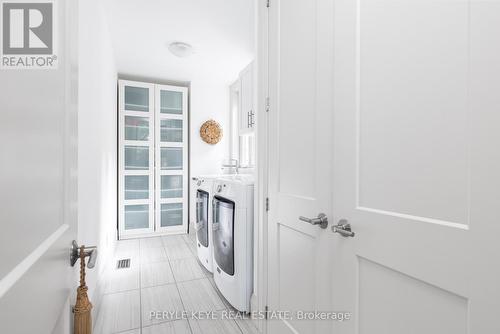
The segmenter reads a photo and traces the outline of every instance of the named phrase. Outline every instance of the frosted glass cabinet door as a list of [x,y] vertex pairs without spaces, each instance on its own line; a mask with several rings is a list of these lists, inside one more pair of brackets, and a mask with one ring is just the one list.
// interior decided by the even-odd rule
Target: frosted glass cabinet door
[[118,118],[119,124],[118,131],[118,151],[119,171],[118,188],[119,206],[118,210],[119,218],[119,239],[153,233],[155,212],[154,206],[155,196],[154,172],[155,134],[155,105],[154,101],[155,85],[146,83],[120,80],[119,85]]
[[157,85],[155,92],[155,156],[156,170],[156,209],[156,227],[158,231],[168,233],[185,233],[187,229],[187,219],[188,201],[187,181],[188,165],[188,102],[188,89],[183,87],[164,85]]

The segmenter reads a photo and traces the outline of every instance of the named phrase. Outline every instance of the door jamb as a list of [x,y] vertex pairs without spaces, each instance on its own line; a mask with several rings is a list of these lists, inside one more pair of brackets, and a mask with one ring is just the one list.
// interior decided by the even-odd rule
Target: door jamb
[[255,10],[255,30],[256,66],[254,66],[254,86],[254,101],[256,101],[256,150],[256,175],[254,215],[256,223],[254,227],[254,256],[256,260],[254,264],[254,292],[252,296],[251,305],[252,312],[260,312],[255,323],[261,333],[267,333],[267,323],[263,316],[267,310],[268,300],[268,199],[269,178],[268,141],[269,91],[269,13],[268,0],[262,0],[257,2]]

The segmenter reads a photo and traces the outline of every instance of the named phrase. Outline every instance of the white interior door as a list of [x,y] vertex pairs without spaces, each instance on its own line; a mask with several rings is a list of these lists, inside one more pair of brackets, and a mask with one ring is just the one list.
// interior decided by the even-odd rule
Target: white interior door
[[[54,17],[58,22],[55,38],[60,40],[57,54],[59,61],[58,68],[53,70],[40,69],[36,70],[16,69],[0,71],[0,107],[2,118],[0,125],[0,223],[2,230],[0,234],[0,333],[52,333],[60,316],[65,317],[61,322],[69,321],[70,309],[68,300],[71,293],[75,291],[77,283],[74,268],[70,267],[69,251],[71,244],[77,233],[77,100],[78,76],[77,31],[78,23],[77,2],[58,1]],[[69,332],[69,326],[63,329]]]
[[365,333],[404,334],[421,333],[449,334],[474,333],[500,333],[498,313],[500,309],[499,266],[500,244],[497,239],[500,231],[500,154],[497,146],[500,141],[500,49],[497,41],[500,28],[500,4],[492,1],[376,0],[337,0],[335,10],[335,51],[334,206],[335,222],[347,218],[356,236],[348,239],[335,233],[332,261],[334,270],[333,308],[353,311],[353,321],[336,322],[336,333],[344,334]]
[[[332,143],[333,37],[333,1],[327,0],[277,0],[272,2],[270,9],[269,59],[270,75],[269,150],[270,176],[269,193],[270,197],[269,228],[269,310],[268,333],[276,334],[281,333],[330,333],[331,322],[326,321],[300,320],[297,311],[331,310],[331,290],[330,245],[331,231],[302,221],[298,217],[315,218],[322,212],[331,218],[332,214]],[[279,311],[291,312],[278,320],[274,319]]]

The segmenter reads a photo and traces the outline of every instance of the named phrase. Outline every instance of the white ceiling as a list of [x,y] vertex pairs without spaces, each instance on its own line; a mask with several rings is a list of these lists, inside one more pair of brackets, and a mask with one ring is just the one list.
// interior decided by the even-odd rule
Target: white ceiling
[[[236,79],[238,72],[253,59],[254,27],[253,0],[106,0],[105,4],[118,71],[121,74],[133,75],[168,80],[182,81],[205,80],[229,83]],[[188,58],[177,58],[168,51],[167,45],[173,41],[182,41],[192,45],[195,53]]]

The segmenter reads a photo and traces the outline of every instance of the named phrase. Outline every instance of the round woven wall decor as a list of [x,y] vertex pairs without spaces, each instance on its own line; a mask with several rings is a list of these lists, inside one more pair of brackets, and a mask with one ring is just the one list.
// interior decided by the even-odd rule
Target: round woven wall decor
[[216,121],[212,120],[207,120],[209,121],[204,122],[200,129],[200,135],[203,141],[204,141],[209,144],[213,145],[218,143],[221,139],[223,134],[221,126]]

